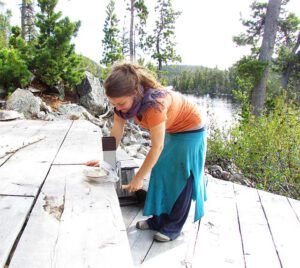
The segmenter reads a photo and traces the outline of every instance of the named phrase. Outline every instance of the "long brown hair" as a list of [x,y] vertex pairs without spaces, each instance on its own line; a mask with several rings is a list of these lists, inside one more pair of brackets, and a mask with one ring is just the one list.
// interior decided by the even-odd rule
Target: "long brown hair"
[[115,65],[104,82],[105,93],[109,97],[113,98],[127,96],[131,96],[136,94],[141,95],[140,86],[143,86],[144,90],[153,89],[163,89],[162,85],[158,82],[152,74],[143,67],[139,65],[131,63],[120,63]]

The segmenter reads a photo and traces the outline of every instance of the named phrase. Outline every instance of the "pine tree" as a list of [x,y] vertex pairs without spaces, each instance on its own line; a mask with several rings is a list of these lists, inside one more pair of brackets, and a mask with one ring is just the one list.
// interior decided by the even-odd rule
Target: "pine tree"
[[115,11],[115,2],[114,0],[110,0],[110,1],[106,9],[106,12],[107,16],[105,22],[103,31],[104,33],[104,39],[102,40],[103,50],[102,60],[99,62],[106,65],[111,65],[115,62],[120,60],[123,58],[122,51],[122,46],[119,40],[120,39],[119,34],[120,34],[120,30],[118,28],[118,24],[119,20],[117,18]]
[[163,63],[166,64],[174,62],[181,61],[181,57],[176,53],[175,48],[176,44],[175,39],[175,24],[176,20],[181,13],[173,9],[171,0],[158,0],[158,4],[155,8],[157,15],[156,25],[154,30],[154,34],[148,38],[149,45],[151,46],[153,51],[152,58],[157,61],[157,66],[159,71],[161,71]]
[[11,11],[7,10],[8,11],[4,11],[5,4],[4,3],[0,1],[0,49],[8,46],[8,38],[10,30],[10,23],[9,21],[12,14],[11,15]]
[[61,12],[55,12],[54,10],[58,0],[38,0],[38,5],[41,11],[36,15],[37,19],[36,24],[39,30],[39,34],[35,48],[33,63],[34,69],[33,71],[37,79],[47,85],[51,88],[60,84],[70,88],[80,83],[83,77],[83,72],[80,68],[80,58],[74,53],[74,44],[71,44],[72,37],[75,37],[80,26],[80,22],[71,22],[68,17],[62,18]]
[[129,52],[130,60],[132,61],[136,61],[137,52],[140,48],[143,52],[147,46],[147,40],[146,42],[147,36],[145,31],[148,15],[148,9],[146,5],[144,0],[129,0],[129,3],[127,3],[127,8],[130,12],[130,16],[129,43]]
[[21,22],[22,34],[22,38],[27,41],[29,41],[33,40],[36,36],[36,31],[34,23],[34,15],[33,0],[22,0],[21,13]]
[[[288,1],[282,1],[278,22],[278,31],[276,37],[274,48],[275,52],[278,54],[278,58],[274,60],[275,65],[271,66],[277,71],[282,73],[282,84],[283,88],[287,88],[290,77],[294,76],[296,81],[298,78],[296,73],[299,73],[300,55],[298,49],[300,45],[300,34],[299,30],[300,20],[295,14],[286,11],[285,7],[288,3]],[[246,28],[244,33],[242,33],[234,37],[233,40],[238,46],[250,46],[252,54],[252,57],[257,59],[260,51],[260,45],[262,41],[266,19],[266,12],[268,4],[254,1],[250,6],[251,10],[250,18],[241,20],[243,25]]]

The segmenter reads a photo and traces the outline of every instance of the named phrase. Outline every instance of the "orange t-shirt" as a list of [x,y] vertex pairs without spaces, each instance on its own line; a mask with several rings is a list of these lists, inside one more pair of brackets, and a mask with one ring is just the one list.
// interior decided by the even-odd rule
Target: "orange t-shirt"
[[136,123],[138,123],[142,128],[149,129],[165,121],[166,121],[166,132],[170,133],[174,133],[181,132],[193,129],[202,124],[201,114],[199,110],[195,104],[187,100],[179,93],[171,90],[167,90],[168,94],[163,98],[158,99],[160,111],[154,108],[150,108],[146,110],[140,122],[137,117],[134,118]]

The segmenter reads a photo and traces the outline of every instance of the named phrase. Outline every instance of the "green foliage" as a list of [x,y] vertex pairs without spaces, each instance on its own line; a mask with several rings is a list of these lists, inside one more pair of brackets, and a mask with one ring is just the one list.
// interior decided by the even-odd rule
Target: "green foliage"
[[80,83],[84,75],[83,71],[80,67],[80,58],[74,53],[74,46],[71,42],[72,37],[76,36],[77,33],[80,26],[80,22],[71,22],[68,17],[62,18],[61,12],[55,12],[54,9],[58,1],[59,0],[38,0],[38,5],[42,11],[36,15],[37,18],[36,25],[39,29],[39,35],[36,42],[33,61],[34,70],[33,71],[36,76],[36,78],[48,86],[53,87],[59,84],[64,84],[66,88],[71,88]]
[[122,50],[122,46],[119,40],[119,33],[118,24],[119,20],[117,18],[115,11],[115,2],[114,0],[110,0],[110,1],[107,7],[106,12],[107,16],[104,25],[104,30],[103,28],[104,35],[104,39],[102,40],[103,50],[102,60],[100,62],[105,65],[111,65],[117,61],[121,60],[123,59]]
[[146,52],[148,48],[146,28],[147,21],[149,13],[149,12],[144,0],[137,0],[136,2],[135,0],[134,6],[135,10],[136,10],[138,22],[136,24],[136,32],[138,39],[138,43],[137,41],[136,47],[140,49],[142,52]]
[[[291,91],[292,95],[296,95],[300,100],[299,87],[299,77],[300,53],[298,52],[300,43],[300,35],[299,31],[300,19],[293,13],[287,12],[285,8],[289,1],[283,1],[281,7],[275,44],[275,51],[278,56],[273,61],[271,68],[282,75],[282,87],[287,90]],[[259,48],[263,35],[266,16],[266,11],[268,3],[254,1],[250,6],[251,11],[250,18],[246,19],[241,19],[243,26],[245,27],[245,31],[237,36],[233,37],[233,41],[240,46],[250,46],[253,58],[258,58],[259,52]]]
[[34,54],[33,53],[33,42],[26,42],[21,36],[21,28],[17,26],[13,26],[11,32],[11,34],[9,40],[9,46],[19,51],[22,59],[25,61],[29,69],[33,69],[32,66],[32,62]]
[[157,18],[155,22],[155,27],[153,35],[148,37],[148,46],[153,50],[151,57],[157,61],[158,70],[161,70],[163,64],[167,65],[173,62],[181,62],[181,57],[176,53],[175,48],[176,44],[175,39],[175,23],[181,12],[178,12],[173,9],[171,0],[158,0],[155,9],[157,14]]
[[231,129],[226,140],[224,133],[223,135],[218,132],[213,133],[209,140],[208,161],[222,161],[221,163],[234,163],[242,173],[256,183],[257,187],[270,191],[290,196],[296,198],[300,198],[300,126],[299,122],[300,114],[300,109],[292,103],[287,101],[285,97],[276,98],[274,109],[267,114],[257,118],[250,116],[248,121],[242,121],[236,126]]
[[7,47],[8,41],[8,37],[10,30],[10,23],[9,21],[12,14],[11,15],[11,11],[7,11],[6,14],[0,14],[0,49]]
[[27,86],[29,83],[30,73],[27,67],[26,62],[22,59],[20,51],[13,49],[15,48],[7,49],[9,48],[4,48],[0,50],[0,85],[2,85],[9,95],[15,88]]
[[232,88],[235,88],[236,82],[235,74],[231,70],[227,70],[223,71],[216,68],[192,67],[186,68],[182,66],[171,66],[168,68],[162,68],[169,73],[168,76],[170,83],[176,90],[184,93],[197,95],[214,94],[218,95],[225,94],[232,94]]

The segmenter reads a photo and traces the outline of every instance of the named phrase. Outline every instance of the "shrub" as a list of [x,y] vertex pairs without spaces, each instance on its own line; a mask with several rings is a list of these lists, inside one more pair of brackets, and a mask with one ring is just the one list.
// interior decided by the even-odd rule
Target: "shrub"
[[292,103],[285,100],[287,99],[282,97],[276,99],[274,109],[267,114],[260,117],[254,117],[250,116],[247,121],[243,120],[237,126],[232,128],[226,140],[220,133],[216,132],[209,138],[209,146],[212,146],[208,151],[208,161],[213,160],[221,161],[221,165],[224,160],[233,162],[242,172],[247,177],[256,183],[256,187],[269,191],[289,196],[300,199],[300,126],[299,122],[300,116],[300,108]]
[[7,92],[7,93],[11,93],[15,88],[20,87],[24,87],[29,84],[30,74],[26,64],[22,59],[19,51],[12,48],[10,49],[4,48],[0,50],[0,83]]

